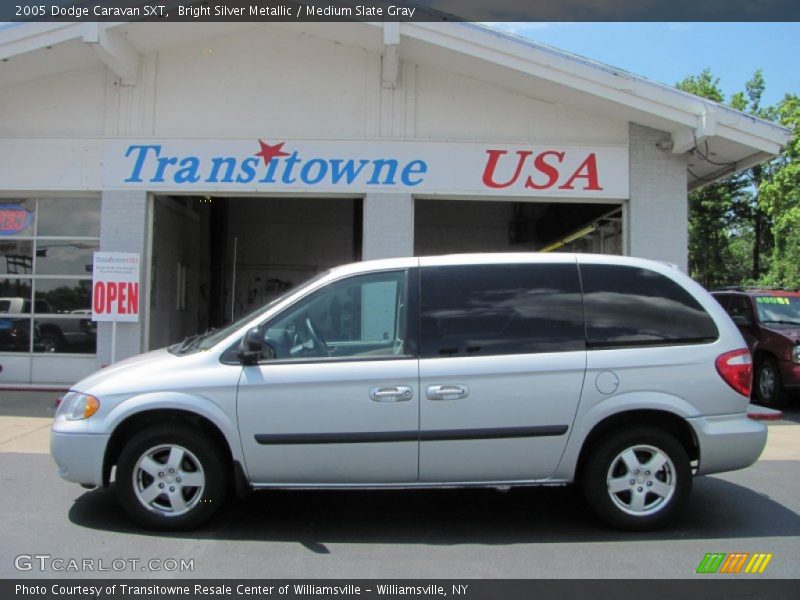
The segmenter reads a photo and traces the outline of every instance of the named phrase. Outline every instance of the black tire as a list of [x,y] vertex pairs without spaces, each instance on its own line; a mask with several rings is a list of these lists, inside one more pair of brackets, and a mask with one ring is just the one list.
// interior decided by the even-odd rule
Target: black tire
[[[228,479],[221,451],[216,443],[201,431],[182,424],[165,424],[151,427],[137,434],[126,443],[117,462],[116,483],[117,494],[124,509],[138,523],[148,528],[162,530],[189,530],[197,527],[206,521],[222,506],[227,493]],[[145,505],[151,494],[157,494],[150,502]],[[172,449],[176,460],[182,456],[178,464],[173,459]],[[180,506],[181,499],[186,506]]]
[[775,359],[770,356],[766,356],[759,363],[756,370],[755,385],[755,399],[757,403],[770,408],[780,408],[786,405],[788,398],[784,390],[779,368]]
[[[616,528],[627,530],[650,530],[665,526],[685,507],[691,491],[692,477],[690,462],[685,447],[671,435],[653,427],[641,427],[628,431],[619,431],[600,441],[592,447],[583,471],[582,483],[585,496],[589,505],[600,518]],[[667,459],[659,469],[647,469],[647,464],[656,464],[663,458]],[[621,457],[626,451],[633,452],[634,461],[626,454],[633,467]],[[617,484],[617,490],[612,492],[612,482]],[[656,463],[648,463],[649,459],[656,459]]]
[[61,352],[64,348],[63,338],[62,338],[56,334],[50,333],[45,333],[40,336],[39,341],[43,352],[50,353]]

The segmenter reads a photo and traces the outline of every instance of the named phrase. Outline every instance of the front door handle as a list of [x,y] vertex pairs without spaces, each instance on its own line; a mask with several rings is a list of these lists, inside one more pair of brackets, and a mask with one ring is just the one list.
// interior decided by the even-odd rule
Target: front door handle
[[449,385],[432,385],[427,387],[426,392],[426,397],[430,400],[453,400],[466,398],[469,392],[467,386],[463,385],[451,384]]
[[413,393],[411,387],[407,386],[387,386],[383,387],[374,387],[370,389],[369,395],[372,400],[378,402],[392,402],[407,401],[411,400]]

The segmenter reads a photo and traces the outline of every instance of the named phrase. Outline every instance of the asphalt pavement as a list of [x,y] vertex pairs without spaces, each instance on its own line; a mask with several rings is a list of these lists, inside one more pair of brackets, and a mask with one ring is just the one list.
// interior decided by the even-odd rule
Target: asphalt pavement
[[0,392],[0,520],[0,578],[80,577],[323,578],[645,578],[741,577],[745,575],[695,575],[696,569],[707,552],[761,552],[774,554],[762,577],[800,578],[800,408],[787,409],[784,420],[769,422],[770,439],[762,459],[753,467],[732,473],[696,478],[689,508],[675,528],[655,533],[625,533],[609,529],[596,520],[574,488],[524,488],[503,493],[492,490],[350,492],[346,491],[273,491],[256,493],[244,500],[231,500],[211,522],[197,532],[158,534],[136,529],[122,512],[112,489],[89,491],[61,480],[47,452],[48,427],[55,393],[32,394]]

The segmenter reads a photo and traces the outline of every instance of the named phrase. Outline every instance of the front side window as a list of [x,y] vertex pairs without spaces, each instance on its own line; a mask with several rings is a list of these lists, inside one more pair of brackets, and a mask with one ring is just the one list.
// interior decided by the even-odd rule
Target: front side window
[[406,274],[403,270],[356,276],[330,284],[289,308],[264,326],[264,340],[273,349],[276,359],[359,358],[403,356],[408,354],[406,335]]
[[583,350],[585,346],[583,313],[577,269],[574,264],[520,264],[516,265],[477,265],[426,267],[421,270],[421,356],[427,358],[482,356]]
[[584,294],[587,325],[587,343],[590,348],[602,348],[711,342],[719,337],[715,323],[694,297],[674,281],[656,272],[641,268],[617,265],[584,264],[579,267]]
[[752,322],[753,318],[752,312],[749,303],[748,299],[742,296],[735,296],[731,298],[726,310],[731,317],[742,316]]

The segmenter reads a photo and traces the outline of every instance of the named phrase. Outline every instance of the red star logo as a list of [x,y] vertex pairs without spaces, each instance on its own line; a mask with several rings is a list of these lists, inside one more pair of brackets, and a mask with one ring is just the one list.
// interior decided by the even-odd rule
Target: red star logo
[[265,143],[259,139],[259,143],[262,150],[254,155],[259,156],[263,158],[265,166],[269,164],[273,157],[289,156],[291,154],[282,151],[285,142],[274,145],[270,145]]

